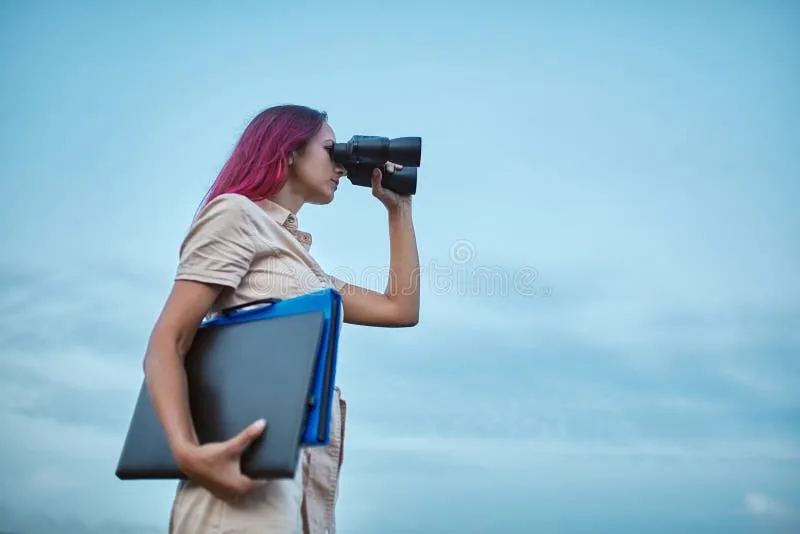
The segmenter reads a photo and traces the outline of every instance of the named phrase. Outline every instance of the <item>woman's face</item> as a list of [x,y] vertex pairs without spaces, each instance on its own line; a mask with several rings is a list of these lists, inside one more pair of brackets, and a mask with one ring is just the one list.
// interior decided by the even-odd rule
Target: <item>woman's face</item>
[[326,204],[332,201],[340,178],[347,172],[339,165],[334,163],[330,150],[335,141],[335,134],[326,121],[319,131],[307,144],[302,153],[293,154],[290,170],[290,177],[294,182],[294,189],[304,197],[307,202],[314,204]]

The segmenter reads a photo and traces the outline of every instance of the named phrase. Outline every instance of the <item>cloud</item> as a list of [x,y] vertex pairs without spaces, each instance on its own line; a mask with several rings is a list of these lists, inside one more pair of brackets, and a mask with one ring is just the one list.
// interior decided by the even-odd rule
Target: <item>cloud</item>
[[163,527],[148,526],[137,521],[87,521],[76,517],[72,514],[59,514],[55,516],[46,510],[40,510],[35,513],[28,513],[6,507],[0,506],[0,532],[8,532],[14,534],[157,534],[165,532]]
[[[146,338],[169,287],[178,245],[205,186],[217,171],[248,116],[268,100],[301,99],[328,108],[340,138],[369,129],[424,136],[426,148],[414,210],[423,268],[422,324],[411,330],[347,328],[342,341],[339,379],[350,407],[340,514],[341,532],[532,532],[742,532],[742,517],[724,517],[751,488],[761,488],[784,508],[796,507],[800,410],[798,249],[790,246],[797,223],[797,124],[790,70],[798,9],[785,10],[633,10],[628,24],[600,13],[589,26],[566,10],[541,17],[515,9],[464,9],[456,21],[447,8],[414,18],[398,3],[397,16],[419,32],[390,53],[381,47],[359,47],[362,64],[376,64],[392,56],[398,73],[412,67],[418,79],[397,77],[400,99],[385,91],[352,91],[352,74],[335,62],[282,78],[271,75],[319,57],[319,47],[296,45],[292,55],[263,54],[283,41],[285,11],[270,10],[271,31],[262,31],[265,18],[194,10],[194,24],[172,24],[188,15],[164,12],[137,20],[134,11],[10,10],[1,37],[9,46],[2,170],[7,203],[2,213],[9,252],[0,267],[0,424],[14,431],[0,434],[0,501],[32,513],[13,528],[22,532],[123,531],[125,521],[164,526],[175,484],[119,483],[112,472],[139,385]],[[389,256],[384,209],[365,189],[343,184],[334,209],[305,207],[301,219],[315,234],[314,254],[332,270],[378,288]],[[365,10],[349,10],[350,24],[368,32],[339,35],[336,46],[345,51],[382,34]],[[305,18],[326,29],[339,6]],[[232,51],[252,50],[262,68],[252,70],[253,57],[231,62]],[[424,66],[405,53],[411,41],[427,54]],[[208,21],[228,29],[214,37],[204,31]],[[449,95],[432,106],[431,94]],[[55,519],[34,526],[45,513]]]
[[[411,331],[347,327],[342,340],[340,378],[349,407],[346,481],[342,504],[356,526],[360,514],[365,526],[376,519],[362,502],[376,502],[376,477],[407,482],[439,473],[443,489],[459,486],[464,468],[499,481],[524,474],[530,482],[544,475],[576,484],[590,475],[598,485],[630,469],[632,481],[676,476],[673,465],[704,464],[703,472],[724,479],[722,465],[746,464],[775,465],[798,461],[799,439],[789,423],[797,418],[796,385],[792,310],[748,310],[712,315],[696,310],[649,308],[639,301],[619,301],[602,292],[577,292],[582,277],[576,275],[572,292],[534,295],[455,292],[426,295],[424,323]],[[0,361],[0,424],[18,431],[0,438],[0,449],[19,458],[42,458],[34,472],[23,472],[17,463],[2,466],[24,484],[3,487],[3,495],[24,509],[44,498],[62,503],[60,513],[69,514],[76,498],[99,506],[79,512],[85,518],[143,519],[163,526],[174,487],[171,483],[122,485],[113,478],[113,470],[142,375],[141,362],[145,339],[163,297],[150,270],[123,276],[106,265],[74,265],[55,274],[7,268],[8,278],[15,280],[6,302],[27,303],[18,314],[7,313],[0,338],[10,344]],[[714,329],[736,335],[729,343],[706,342]],[[407,467],[405,475],[380,460],[390,457]]]
[[698,461],[720,461],[733,462],[756,458],[780,461],[800,461],[800,451],[796,447],[755,440],[747,441],[716,441],[705,444],[682,444],[659,440],[619,440],[615,442],[586,439],[579,440],[542,434],[525,439],[509,439],[484,437],[399,434],[393,435],[378,431],[368,433],[370,438],[361,440],[350,450],[362,452],[393,454],[398,453],[426,457],[431,461],[468,467],[478,470],[505,470],[512,472],[533,474],[543,461],[557,458],[587,460],[627,459]]
[[783,514],[784,511],[782,506],[771,497],[762,493],[752,492],[745,495],[745,502],[746,510],[751,514],[755,516],[774,516]]
[[[138,532],[133,526],[127,531],[126,521],[163,524],[174,483],[151,483],[149,491],[123,484],[113,478],[114,469],[142,377],[141,360],[157,291],[136,285],[135,280],[118,275],[119,270],[107,271],[102,264],[74,264],[56,271],[24,269],[5,262],[0,273],[9,290],[0,297],[0,341],[5,346],[0,356],[0,426],[11,431],[0,433],[0,467],[5,475],[0,483],[0,504],[31,514],[3,518],[0,528],[13,528],[25,533],[54,531],[65,532]],[[41,520],[38,503],[46,501],[53,520]],[[91,521],[112,521],[109,525],[92,527]],[[60,521],[60,517],[74,517],[74,521]]]

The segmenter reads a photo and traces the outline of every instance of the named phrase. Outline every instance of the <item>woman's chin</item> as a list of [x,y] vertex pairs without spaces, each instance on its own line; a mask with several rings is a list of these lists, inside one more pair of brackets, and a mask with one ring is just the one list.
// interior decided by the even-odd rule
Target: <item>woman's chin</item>
[[323,205],[331,203],[334,199],[335,193],[331,190],[325,192],[321,192],[315,195],[311,198],[307,199],[307,202],[314,205]]

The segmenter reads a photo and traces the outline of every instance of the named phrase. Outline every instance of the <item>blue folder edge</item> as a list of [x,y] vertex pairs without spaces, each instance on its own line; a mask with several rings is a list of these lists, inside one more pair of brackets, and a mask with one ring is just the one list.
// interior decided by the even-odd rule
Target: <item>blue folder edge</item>
[[[319,346],[319,353],[311,393],[313,399],[302,438],[302,446],[327,446],[330,442],[330,425],[334,400],[334,389],[338,359],[338,350],[339,338],[343,317],[342,299],[340,293],[333,289],[324,289],[302,295],[280,300],[274,303],[256,305],[225,315],[216,316],[201,323],[200,328],[306,313],[322,312],[324,319],[323,333]],[[325,369],[329,357],[327,348],[331,340],[331,336],[334,336],[331,354],[329,388],[324,390]],[[325,426],[322,439],[317,430],[324,414],[328,422]],[[323,395],[327,397],[327,414],[322,413],[322,401]]]

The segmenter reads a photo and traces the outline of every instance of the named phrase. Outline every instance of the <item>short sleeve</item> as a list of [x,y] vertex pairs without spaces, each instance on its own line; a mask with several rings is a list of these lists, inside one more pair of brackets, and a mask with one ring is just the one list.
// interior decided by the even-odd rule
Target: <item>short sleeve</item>
[[236,289],[249,269],[255,254],[251,220],[243,205],[230,195],[221,195],[204,206],[193,223],[180,248],[180,256],[176,274],[176,280],[190,280],[221,285]]
[[346,284],[346,282],[332,275],[326,273],[325,275],[327,278],[328,282],[332,288],[336,290],[337,292],[341,292],[344,288]]

